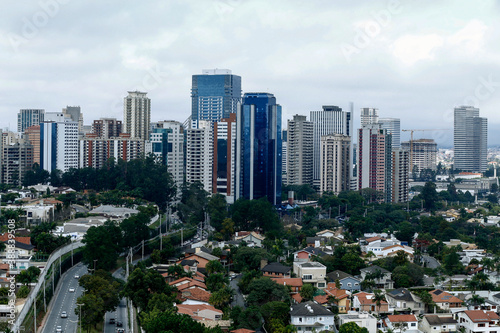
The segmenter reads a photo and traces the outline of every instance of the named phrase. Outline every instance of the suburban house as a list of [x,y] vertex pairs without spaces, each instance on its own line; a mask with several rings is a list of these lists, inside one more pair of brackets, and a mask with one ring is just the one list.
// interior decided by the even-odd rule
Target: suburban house
[[467,311],[458,312],[456,316],[458,323],[459,328],[464,328],[466,333],[492,333],[500,331],[499,321],[500,317],[496,313],[492,311],[474,310],[465,310]]
[[321,237],[323,237],[330,238],[335,236],[335,232],[331,230],[327,229],[321,231],[316,233],[316,236]]
[[296,275],[298,277],[302,279],[304,283],[311,283],[316,287],[322,289],[326,287],[326,266],[318,262],[294,262],[293,267],[293,271]]
[[422,332],[429,333],[436,333],[453,332],[457,332],[457,320],[453,318],[451,314],[425,314],[419,324],[419,328]]
[[197,304],[190,304],[192,305],[185,304],[178,304],[174,306],[176,306],[179,314],[186,314],[193,318],[195,321],[210,320],[217,321],[221,320],[223,315],[223,311],[217,309],[211,305]]
[[314,297],[314,301],[321,305],[328,306],[329,304],[329,297],[332,296],[337,299],[337,303],[336,303],[339,313],[345,313],[349,310],[350,306],[349,294],[344,290],[336,288],[335,283],[329,283],[325,289],[323,289],[324,295],[319,295]]
[[[18,273],[22,270],[27,269],[30,265],[30,261],[34,253],[35,246],[31,245],[31,241],[30,237],[16,237],[15,239],[14,248],[7,248],[8,234],[4,233],[3,235],[0,235],[0,241],[5,243],[6,247],[0,254],[0,263],[7,263],[11,264],[10,273]],[[14,260],[11,263],[10,260]],[[9,255],[9,258],[6,257]]]
[[307,247],[303,249],[295,252],[294,253],[294,262],[297,261],[310,261],[310,260],[313,256],[317,256],[321,257],[325,255],[326,253],[319,249],[312,247]]
[[397,255],[398,251],[403,251],[408,257],[410,261],[413,261],[414,249],[411,247],[405,245],[401,245],[398,244],[389,246],[383,248],[380,254],[380,257],[391,257]]
[[177,287],[178,293],[177,298],[184,304],[203,304],[210,305],[208,303],[211,293],[207,291],[206,285],[202,282],[193,279],[191,278],[186,277],[170,282],[169,285]]
[[253,231],[252,232],[244,231],[239,231],[241,232],[236,232],[234,239],[236,241],[245,241],[249,247],[262,247],[262,242],[265,238],[265,237]]
[[395,333],[419,333],[420,331],[418,328],[418,321],[415,315],[411,315],[407,314],[408,315],[390,315],[386,317],[385,323],[386,327]]
[[316,332],[333,330],[334,324],[334,314],[324,307],[319,305],[311,301],[293,305],[290,312],[291,324],[297,328],[297,332],[302,333],[309,333]]
[[419,297],[412,293],[408,290],[404,288],[400,288],[386,293],[386,298],[389,304],[389,311],[393,311],[404,312],[410,309],[413,313],[417,314],[421,314],[425,312],[425,305]]
[[102,205],[98,207],[97,207],[89,212],[91,214],[95,214],[100,215],[106,217],[123,219],[131,217],[131,216],[139,213],[140,212],[138,210],[124,207],[117,207],[110,205]]
[[374,299],[374,294],[372,293],[360,292],[353,295],[353,308],[354,308],[361,312],[365,311],[366,312],[385,313],[389,312],[388,302],[383,300],[381,302],[379,307]]
[[464,302],[455,296],[451,294],[440,289],[436,289],[429,292],[431,294],[433,302],[435,302],[438,307],[443,310],[450,310],[451,312],[455,312],[463,310]]
[[276,262],[274,262],[266,265],[261,268],[262,273],[263,271],[263,276],[274,277],[291,277],[291,272],[292,268]]
[[356,323],[360,327],[368,329],[368,333],[378,333],[377,326],[377,318],[367,312],[358,313],[354,311],[350,311],[346,314],[338,314],[339,322],[339,327],[346,323],[352,322]]
[[340,287],[340,289],[351,291],[357,291],[361,290],[361,281],[357,278],[354,277],[349,274],[339,270],[334,271],[327,274],[327,277],[330,282],[337,283],[337,281],[339,281]]
[[191,254],[186,254],[186,257],[176,262],[177,264],[181,264],[183,260],[194,260],[198,262],[197,266],[197,270],[202,271],[200,272],[205,273],[205,269],[206,265],[209,261],[215,260],[219,260],[219,258],[208,253],[202,251],[198,248],[195,250],[200,250],[195,253]]
[[272,277],[271,279],[277,283],[285,286],[289,286],[290,288],[290,293],[292,294],[296,294],[300,292],[303,285],[303,282],[301,278],[278,278]]
[[306,242],[308,247],[320,248],[328,244],[328,238],[323,236],[317,236],[315,237],[306,237]]
[[366,268],[360,269],[362,280],[375,276],[377,277],[373,279],[375,283],[375,287],[381,289],[394,289],[394,281],[391,280],[391,272],[385,269],[375,265]]

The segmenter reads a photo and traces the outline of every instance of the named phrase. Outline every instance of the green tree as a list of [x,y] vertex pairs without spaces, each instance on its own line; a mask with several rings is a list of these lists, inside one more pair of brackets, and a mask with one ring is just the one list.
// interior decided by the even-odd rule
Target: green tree
[[358,326],[355,322],[347,322],[349,323],[342,324],[340,327],[338,332],[341,333],[368,333],[368,331],[366,328],[362,328]]
[[205,283],[207,287],[207,289],[213,292],[217,290],[219,290],[225,286],[229,281],[227,277],[225,277],[223,273],[212,273],[205,277]]
[[438,195],[436,189],[436,184],[432,182],[427,182],[424,186],[421,195],[424,202],[424,207],[428,210],[433,210],[437,208]]
[[233,295],[233,290],[227,286],[223,286],[223,287],[219,289],[214,291],[210,296],[209,301],[210,304],[219,309],[222,309],[229,305],[231,301],[231,299]]
[[116,262],[122,247],[122,233],[116,222],[108,220],[101,226],[93,226],[89,228],[84,236],[82,241],[85,245],[83,252],[83,260],[92,270],[95,264],[96,269],[110,269],[116,267]]
[[309,283],[305,283],[302,287],[300,292],[300,296],[306,301],[312,300],[317,289],[314,285]]
[[223,273],[226,271],[225,269],[219,260],[212,260],[207,263],[205,268],[207,273],[208,274],[219,273]]
[[228,213],[227,210],[227,206],[226,197],[219,193],[213,195],[208,199],[208,203],[207,207],[210,218],[210,223],[213,228],[217,231],[221,231],[223,227],[223,222],[226,218]]
[[285,303],[290,304],[290,298],[289,293],[286,287],[278,284],[274,281],[267,277],[264,277],[253,280],[248,287],[249,293],[247,299],[248,304],[257,306],[261,306],[266,303],[272,301],[280,301]]

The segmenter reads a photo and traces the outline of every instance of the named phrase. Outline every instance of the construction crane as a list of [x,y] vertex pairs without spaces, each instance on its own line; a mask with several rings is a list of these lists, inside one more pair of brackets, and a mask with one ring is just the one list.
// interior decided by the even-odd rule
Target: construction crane
[[405,132],[410,132],[411,137],[410,140],[410,169],[412,170],[409,170],[410,174],[413,170],[413,133],[416,131],[447,131],[452,129],[403,129],[400,131]]

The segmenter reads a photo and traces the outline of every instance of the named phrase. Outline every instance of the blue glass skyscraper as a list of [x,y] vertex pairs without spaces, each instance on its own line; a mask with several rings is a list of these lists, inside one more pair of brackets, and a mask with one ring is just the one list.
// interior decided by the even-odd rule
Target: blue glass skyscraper
[[277,205],[281,203],[282,165],[281,110],[281,106],[276,103],[276,99],[273,94],[265,93],[245,93],[242,104],[238,109],[236,119],[237,123],[236,154],[236,173],[235,190],[236,198],[257,199],[265,197],[273,204]]
[[229,118],[229,113],[235,113],[238,104],[241,100],[241,77],[232,74],[230,70],[224,69],[216,69],[212,70],[203,70],[202,74],[192,75],[192,88],[191,92],[192,102],[192,121],[203,120],[218,121],[224,118]]

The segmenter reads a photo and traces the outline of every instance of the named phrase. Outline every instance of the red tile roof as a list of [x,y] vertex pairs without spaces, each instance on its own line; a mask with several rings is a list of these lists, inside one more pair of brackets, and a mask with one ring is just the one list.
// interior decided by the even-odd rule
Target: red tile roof
[[439,289],[437,289],[430,291],[430,292],[433,302],[438,303],[463,303],[463,301],[449,293]]
[[492,311],[472,310],[468,310],[463,312],[474,322],[488,322],[492,320],[499,320],[500,318],[496,313]]
[[178,313],[182,314],[186,314],[190,316],[199,316],[199,311],[206,310],[208,310],[223,314],[223,311],[219,310],[214,307],[210,305],[202,304],[190,304],[192,305],[184,304],[177,304],[176,306],[178,309]]
[[[14,237],[16,238],[12,238],[16,241],[24,244],[31,245],[31,238],[29,237]],[[0,242],[4,242],[8,241],[8,233],[3,233],[5,234],[0,235]]]
[[229,332],[232,333],[255,333],[256,331],[251,330],[243,328],[239,328],[241,329],[234,330]]
[[288,285],[292,287],[301,287],[303,286],[303,282],[301,278],[270,278],[274,281],[279,284],[284,285]]
[[211,295],[210,293],[200,288],[196,287],[195,287],[191,289],[187,289],[181,292],[179,292],[178,297],[181,301],[185,301],[187,299],[196,300],[206,302],[208,303],[209,299]]
[[416,322],[417,320],[415,316],[413,315],[388,315],[388,320],[393,323],[398,322]]

